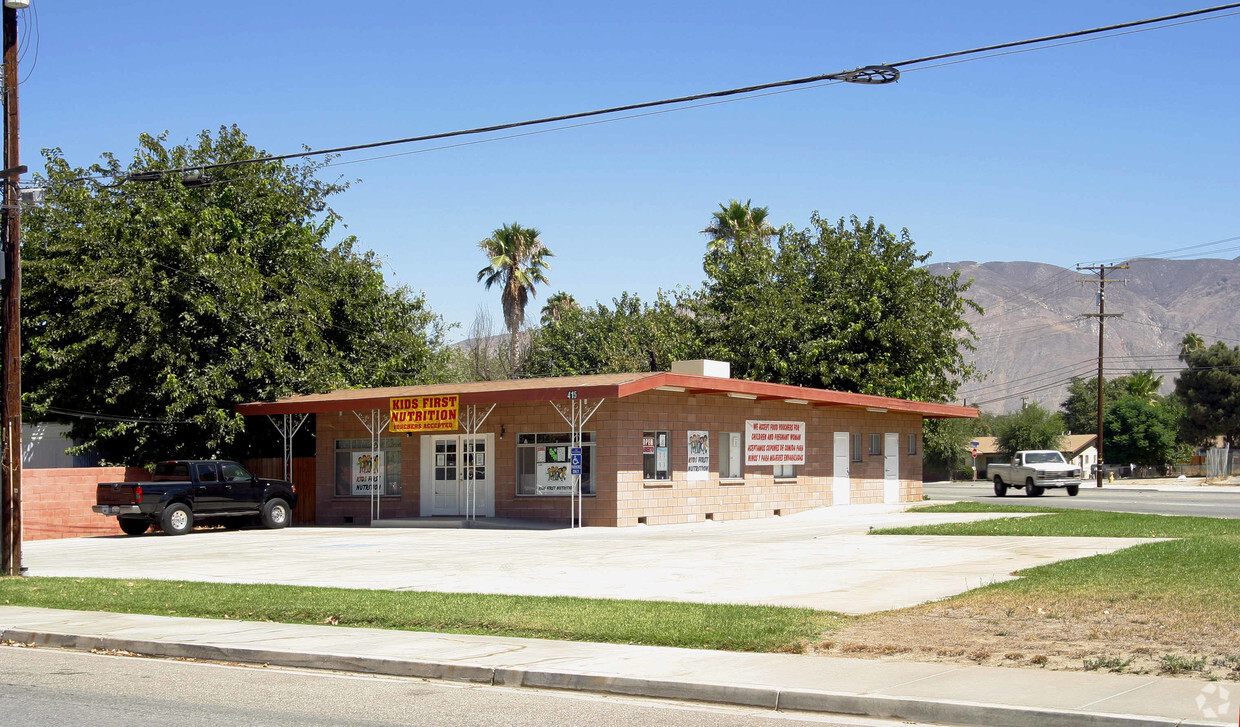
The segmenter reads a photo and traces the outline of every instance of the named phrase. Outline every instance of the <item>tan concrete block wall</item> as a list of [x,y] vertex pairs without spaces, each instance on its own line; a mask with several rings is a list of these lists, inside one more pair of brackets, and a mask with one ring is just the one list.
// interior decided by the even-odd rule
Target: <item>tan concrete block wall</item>
[[[615,402],[616,414],[608,434],[614,449],[618,492],[617,525],[658,524],[767,517],[832,505],[834,432],[844,431],[865,434],[893,432],[899,434],[901,502],[921,500],[921,416],[890,412],[884,413],[791,404],[780,401],[759,402],[716,395],[689,396],[670,392],[651,392]],[[796,479],[775,479],[771,466],[743,466],[744,483],[721,481],[718,476],[719,435],[723,432],[743,432],[746,419],[806,422],[806,465],[798,466]],[[883,503],[883,456],[868,454],[868,438],[863,438],[862,461],[851,462],[850,493],[853,504]],[[649,429],[671,431],[671,482],[644,482],[642,478],[641,434]],[[688,430],[705,430],[711,433],[711,470],[709,480],[692,482],[686,480]],[[917,435],[917,454],[907,455],[907,435]]]
[[24,469],[22,473],[22,540],[27,541],[101,535],[121,535],[116,518],[96,514],[90,509],[96,502],[96,490],[99,483],[126,481],[150,481],[150,474],[145,469],[120,467]]

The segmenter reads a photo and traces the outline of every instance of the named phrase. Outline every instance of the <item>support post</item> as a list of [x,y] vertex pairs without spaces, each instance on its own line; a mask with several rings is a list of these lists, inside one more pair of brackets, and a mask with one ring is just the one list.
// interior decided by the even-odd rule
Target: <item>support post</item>
[[466,407],[462,413],[461,426],[466,436],[466,441],[461,452],[461,467],[458,471],[467,473],[465,480],[466,484],[467,502],[465,509],[465,516],[468,521],[474,521],[476,517],[476,436],[479,430],[494,409],[496,405],[492,403],[486,411],[480,414],[477,405],[471,404]]
[[283,442],[283,472],[285,481],[292,483],[293,456],[292,451],[292,439],[308,418],[308,414],[295,415],[286,413],[282,415],[282,420],[277,420],[273,415],[268,415],[269,420],[282,436]]
[[1104,440],[1103,424],[1104,402],[1104,340],[1105,320],[1109,317],[1122,317],[1122,313],[1106,314],[1105,309],[1105,287],[1107,282],[1127,282],[1127,280],[1107,280],[1107,271],[1119,269],[1127,269],[1128,265],[1116,265],[1077,266],[1077,270],[1097,271],[1098,275],[1097,313],[1083,313],[1082,317],[1097,317],[1099,326],[1097,376],[1097,409],[1096,420],[1097,458],[1096,487],[1101,489],[1103,481],[1103,452]]
[[382,489],[386,489],[386,462],[382,468],[379,463],[382,452],[381,443],[382,433],[390,421],[390,416],[384,417],[380,409],[372,409],[366,417],[354,410],[355,416],[367,430],[370,435],[372,465],[375,469],[376,481],[370,488],[370,516],[371,522],[380,518]]
[[[577,398],[575,391],[570,391],[567,406],[555,401],[550,402],[570,427],[570,462],[572,449],[581,450],[584,464],[584,449],[582,445],[582,428],[598,410],[606,399],[600,399],[591,408],[589,400]],[[583,494],[581,490],[581,474],[572,475],[572,489],[570,493],[570,527],[583,527]]]
[[19,133],[17,9],[5,6],[2,13],[3,53],[4,171],[0,173],[3,190],[4,277],[2,289],[3,302],[0,323],[3,327],[0,360],[0,421],[0,434],[3,438],[3,461],[0,465],[0,574],[18,576],[22,575],[22,442],[20,348],[20,306],[21,284],[20,253],[20,184]]

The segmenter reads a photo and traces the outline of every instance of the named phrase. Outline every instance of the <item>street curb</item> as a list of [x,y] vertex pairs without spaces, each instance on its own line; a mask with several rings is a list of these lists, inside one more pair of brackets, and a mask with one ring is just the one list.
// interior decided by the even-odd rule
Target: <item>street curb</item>
[[1,629],[0,642],[85,651],[102,650],[124,651],[145,656],[232,662],[488,684],[496,686],[549,689],[704,702],[782,710],[801,711],[985,727],[1219,727],[1220,722],[1200,722],[1139,716],[919,698],[809,690],[785,690],[773,687],[682,681],[510,667],[494,667],[456,663],[302,652],[197,643],[120,638],[17,629]]

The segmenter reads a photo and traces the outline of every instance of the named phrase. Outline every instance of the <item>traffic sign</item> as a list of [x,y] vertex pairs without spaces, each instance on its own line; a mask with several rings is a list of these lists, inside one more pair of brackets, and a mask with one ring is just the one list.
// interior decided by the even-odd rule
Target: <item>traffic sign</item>
[[570,448],[570,475],[578,475],[582,474],[582,455],[581,448],[575,447]]

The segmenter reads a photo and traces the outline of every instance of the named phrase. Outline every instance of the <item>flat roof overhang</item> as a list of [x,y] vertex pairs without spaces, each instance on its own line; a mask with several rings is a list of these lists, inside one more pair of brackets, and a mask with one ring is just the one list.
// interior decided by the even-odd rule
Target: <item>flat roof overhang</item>
[[572,391],[577,399],[618,399],[653,391],[699,395],[721,395],[736,394],[756,402],[791,400],[797,404],[819,407],[840,407],[873,411],[917,414],[927,418],[977,418],[979,414],[976,408],[762,382],[666,372],[613,374],[535,379],[361,389],[345,389],[322,394],[295,395],[268,402],[254,402],[237,405],[234,411],[244,415],[326,413],[388,408],[392,397],[413,396],[458,395],[461,405],[514,403],[567,400]]

